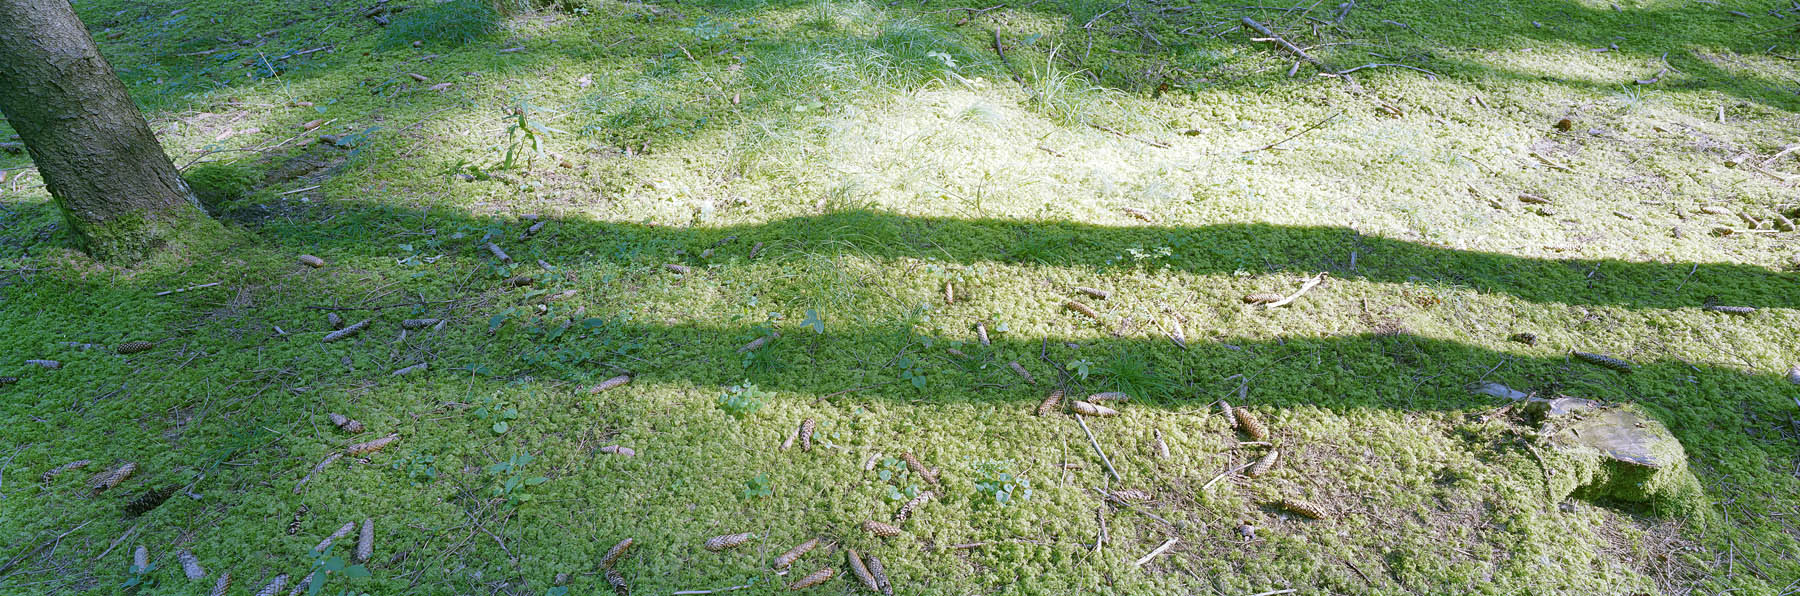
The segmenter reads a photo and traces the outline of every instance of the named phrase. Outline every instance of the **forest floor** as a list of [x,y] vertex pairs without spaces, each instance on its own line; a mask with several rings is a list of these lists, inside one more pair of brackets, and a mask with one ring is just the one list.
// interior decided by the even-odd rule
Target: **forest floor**
[[[636,545],[613,567],[638,595],[747,586],[733,594],[773,594],[817,569],[836,568],[823,593],[861,591],[840,548],[881,559],[897,594],[1796,594],[1800,579],[1800,389],[1786,379],[1800,358],[1800,236],[1792,231],[1800,133],[1800,8],[1774,1],[1570,0],[1283,2],[1258,7],[1222,0],[564,2],[494,11],[472,1],[77,0],[76,8],[174,158],[229,230],[218,244],[128,267],[93,263],[78,252],[26,155],[0,154],[0,343],[0,510],[0,594],[201,593],[229,571],[239,594],[316,572],[318,593],[593,594],[609,591],[602,554],[626,537]],[[1481,381],[1623,405],[1667,426],[1685,448],[1693,495],[1667,503],[1572,497],[1555,450],[1507,400],[1467,390]],[[1035,412],[1051,389],[1126,393],[1116,418]],[[355,568],[356,531],[314,552],[340,526],[373,520],[373,558]],[[1220,399],[1256,414],[1270,432],[1262,446],[1222,416]],[[888,538],[865,532],[926,490],[933,494]],[[770,559],[813,536],[827,543],[780,576]],[[1308,64],[1243,24],[1246,16],[1327,64]],[[1247,294],[1293,292],[1319,281],[1287,306],[1246,304]],[[1573,358],[1575,350],[1635,363],[1628,375]],[[1272,449],[1283,455],[1266,475],[1231,474]],[[136,472],[104,492],[89,483],[129,461]],[[706,551],[708,537],[755,533],[735,550]],[[1324,520],[1271,504],[1285,498],[1315,502]],[[804,420],[817,421],[808,445],[780,449]],[[191,551],[208,576],[188,581],[176,554]],[[348,446],[392,435],[384,449],[337,458]],[[332,315],[364,328],[334,342]],[[1703,309],[1711,303],[1758,307],[1746,316]],[[333,426],[334,412],[361,422],[356,435]],[[126,341],[154,342],[148,352],[114,353]],[[910,451],[937,482],[901,460]]]

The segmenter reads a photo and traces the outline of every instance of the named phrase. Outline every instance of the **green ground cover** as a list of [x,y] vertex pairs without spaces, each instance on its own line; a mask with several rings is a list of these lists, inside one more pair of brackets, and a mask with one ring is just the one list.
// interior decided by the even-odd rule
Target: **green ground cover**
[[[1792,155],[1761,163],[1800,138],[1799,11],[1777,2],[1380,1],[1257,7],[1230,2],[566,2],[548,6],[395,0],[385,3],[80,0],[75,6],[173,156],[230,231],[217,246],[122,268],[94,264],[75,250],[27,158],[0,153],[0,310],[10,383],[0,386],[0,593],[203,593],[226,570],[246,595],[279,573],[297,579],[355,549],[308,552],[345,522],[374,519],[377,539],[367,578],[332,573],[321,593],[604,594],[601,554],[624,537],[637,543],[617,569],[640,595],[751,585],[735,594],[768,594],[821,567],[839,571],[823,592],[859,591],[839,547],[881,558],[898,593],[1321,594],[1787,594],[1800,587],[1800,389],[1784,378],[1800,358],[1800,244],[1777,216],[1795,207]],[[1667,426],[1682,443],[1701,493],[1650,504],[1567,496],[1568,469],[1505,401],[1465,390],[1474,381],[1626,404]],[[1085,419],[1117,480],[1071,416],[1033,412],[1052,387],[1130,393],[1119,417]],[[1219,476],[1265,453],[1219,414],[1220,398],[1260,415],[1282,462],[1263,477]],[[1355,87],[1254,38],[1240,18],[1253,17],[1334,66],[1354,71]],[[887,539],[862,531],[925,489],[936,495]],[[779,577],[769,559],[812,536],[831,543]],[[303,476],[333,452],[392,433],[398,442]],[[1245,304],[1247,293],[1291,293],[1320,272],[1325,281],[1287,307]],[[138,470],[113,490],[89,491],[88,477],[128,461]],[[1570,358],[1577,349],[1636,362],[1625,375]],[[811,450],[778,448],[804,418],[818,421]],[[744,532],[758,538],[723,554],[700,548],[707,537]],[[1268,503],[1303,497],[1331,514],[1313,521]],[[329,344],[327,313],[370,326]],[[174,553],[191,549],[210,576],[186,581]],[[126,504],[159,489],[175,489],[160,506],[132,516]],[[908,451],[939,472],[935,487],[897,460]],[[1152,498],[1120,506],[1095,492],[1129,489]],[[1747,317],[1702,309],[1709,302],[1760,307]],[[84,458],[92,464],[42,482],[44,471]],[[333,427],[329,412],[364,423],[356,436]],[[124,341],[155,341],[149,352],[114,354]],[[631,383],[596,394],[588,388],[623,373]],[[140,544],[155,568],[130,570]]]

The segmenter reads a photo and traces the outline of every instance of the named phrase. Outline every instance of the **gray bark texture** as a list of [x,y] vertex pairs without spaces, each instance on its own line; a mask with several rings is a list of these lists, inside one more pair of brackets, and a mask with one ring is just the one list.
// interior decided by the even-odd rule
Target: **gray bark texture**
[[179,174],[130,96],[66,0],[0,0],[0,110],[18,133],[75,236],[92,257],[104,260],[140,259],[202,230],[210,223],[197,199]]

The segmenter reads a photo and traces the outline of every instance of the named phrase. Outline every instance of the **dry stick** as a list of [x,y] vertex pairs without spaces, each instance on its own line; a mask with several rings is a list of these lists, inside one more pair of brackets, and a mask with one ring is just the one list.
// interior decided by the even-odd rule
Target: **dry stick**
[[1164,553],[1178,542],[1178,538],[1170,538],[1148,554],[1134,562],[1138,566],[1143,566],[1156,557]]
[[1288,141],[1292,140],[1308,133],[1321,127],[1332,120],[1343,114],[1344,110],[1340,110],[1326,118],[1316,122],[1304,129],[1279,141],[1258,148],[1245,151],[1242,153],[1252,153],[1260,151],[1271,150]]
[[1297,57],[1312,64],[1324,73],[1344,79],[1350,86],[1353,91],[1360,94],[1364,91],[1354,80],[1343,73],[1336,70],[1319,59],[1310,55],[1302,49],[1281,37],[1262,24],[1249,17],[1242,17],[1241,22]]
[[1230,470],[1221,473],[1213,478],[1203,485],[1201,492],[1203,492],[1222,479],[1226,477],[1237,473],[1255,464],[1254,461],[1239,466]]
[[223,282],[211,282],[213,283],[202,284],[173,290],[169,290],[156,293],[155,296],[163,296],[216,286],[221,285]]
[[1096,438],[1086,424],[1083,418],[1080,414],[1073,415],[1086,435],[1095,451],[1099,454],[1108,471],[1115,480],[1122,482],[1122,479],[1113,467],[1107,456],[1098,444]]
[[1439,75],[1432,71],[1425,69],[1402,64],[1392,63],[1371,63],[1339,71],[1339,76],[1346,75],[1352,72],[1366,68],[1381,67],[1395,67],[1417,71],[1426,74],[1429,80],[1436,81]]
[[1316,276],[1307,280],[1300,289],[1293,294],[1286,297],[1278,301],[1268,304],[1267,308],[1271,309],[1289,304],[1318,285],[1325,278],[1326,274],[1322,272]]
[[[13,567],[34,555],[39,551],[52,544],[60,543],[60,540],[88,525],[93,520],[89,520],[64,533],[60,534],[54,538],[20,555],[0,566],[0,573],[4,573]],[[116,547],[117,542],[113,543]],[[136,529],[135,525],[132,530]]]

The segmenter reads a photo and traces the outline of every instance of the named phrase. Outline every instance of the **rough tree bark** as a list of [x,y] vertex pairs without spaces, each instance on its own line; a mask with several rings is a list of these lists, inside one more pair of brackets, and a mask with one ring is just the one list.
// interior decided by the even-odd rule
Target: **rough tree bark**
[[105,261],[141,258],[214,226],[163,150],[141,113],[66,0],[0,0],[0,108],[20,137],[73,232],[90,255]]

